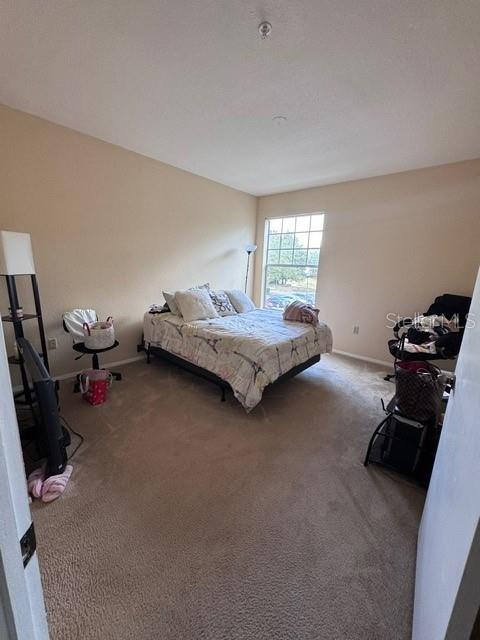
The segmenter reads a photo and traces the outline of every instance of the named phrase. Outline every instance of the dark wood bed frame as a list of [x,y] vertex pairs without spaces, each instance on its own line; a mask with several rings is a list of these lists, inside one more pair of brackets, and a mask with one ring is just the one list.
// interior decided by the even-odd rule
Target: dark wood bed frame
[[[146,347],[144,341],[136,347],[138,352],[144,351],[147,356],[147,363],[150,364],[152,355],[153,355],[173,363],[180,367],[217,385],[221,390],[221,401],[225,402],[226,391],[233,391],[230,384],[213,373],[190,362],[178,356],[159,347],[150,345]],[[320,355],[316,355],[304,362],[297,365],[282,375],[265,388],[269,388],[283,381],[293,377],[320,361]]]

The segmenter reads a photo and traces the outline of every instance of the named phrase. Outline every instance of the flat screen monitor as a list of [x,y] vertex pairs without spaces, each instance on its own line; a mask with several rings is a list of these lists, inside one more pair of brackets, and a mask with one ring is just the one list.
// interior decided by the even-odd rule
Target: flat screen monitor
[[67,455],[64,434],[61,424],[58,409],[58,401],[55,383],[50,376],[40,356],[30,342],[24,338],[18,338],[17,343],[28,378],[33,387],[34,403],[32,408],[35,414],[36,428],[38,432],[36,439],[40,446],[41,452],[47,459],[47,476],[59,474],[64,471],[67,461]]

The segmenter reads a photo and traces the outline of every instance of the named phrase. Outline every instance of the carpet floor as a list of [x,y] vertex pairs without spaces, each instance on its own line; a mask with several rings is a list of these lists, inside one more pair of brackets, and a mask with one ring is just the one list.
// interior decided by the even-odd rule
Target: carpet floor
[[113,385],[107,404],[93,408],[71,392],[71,383],[62,383],[61,409],[68,422],[86,438],[73,460],[74,472],[65,495],[51,505],[32,504],[52,640],[365,640],[408,640],[411,628],[416,540],[425,491],[382,469],[362,465],[369,436],[382,416],[380,397],[388,398],[394,386],[383,381],[381,367],[330,354],[311,369],[267,392],[261,404],[248,416],[231,395],[221,404],[217,387],[169,364],[136,362],[123,368],[124,380]]

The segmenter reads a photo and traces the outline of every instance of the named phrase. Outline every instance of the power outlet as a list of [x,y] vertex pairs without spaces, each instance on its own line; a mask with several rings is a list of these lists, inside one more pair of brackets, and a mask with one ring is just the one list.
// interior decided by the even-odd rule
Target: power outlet
[[356,324],[353,328],[353,334],[358,335],[359,333],[359,326],[357,325]]
[[57,339],[55,338],[49,338],[47,343],[48,347],[49,350],[53,350],[57,349],[58,345]]

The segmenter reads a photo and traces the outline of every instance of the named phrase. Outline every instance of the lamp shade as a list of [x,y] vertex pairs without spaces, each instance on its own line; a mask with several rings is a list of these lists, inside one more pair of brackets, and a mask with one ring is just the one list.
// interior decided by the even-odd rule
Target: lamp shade
[[35,274],[35,268],[31,243],[31,236],[27,233],[22,233],[0,230],[0,275],[18,275]]
[[245,250],[248,254],[255,252],[257,248],[257,245],[253,244],[248,244],[244,246]]

